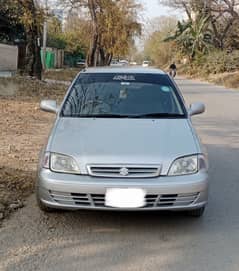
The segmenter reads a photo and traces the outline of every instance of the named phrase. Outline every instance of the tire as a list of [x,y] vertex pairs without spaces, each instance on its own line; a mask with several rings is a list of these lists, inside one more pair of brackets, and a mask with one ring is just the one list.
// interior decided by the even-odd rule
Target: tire
[[194,210],[187,211],[187,214],[192,217],[201,217],[204,213],[205,209],[204,205],[203,207],[196,209],[192,209]]

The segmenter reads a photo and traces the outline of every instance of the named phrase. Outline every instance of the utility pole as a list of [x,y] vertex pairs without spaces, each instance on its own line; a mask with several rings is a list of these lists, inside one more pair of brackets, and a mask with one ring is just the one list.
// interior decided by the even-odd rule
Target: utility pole
[[[43,47],[42,60],[43,58],[42,64],[44,71],[46,68],[46,50],[47,34],[47,16],[46,16],[44,21],[43,30]],[[45,10],[47,14],[48,0],[45,0]]]

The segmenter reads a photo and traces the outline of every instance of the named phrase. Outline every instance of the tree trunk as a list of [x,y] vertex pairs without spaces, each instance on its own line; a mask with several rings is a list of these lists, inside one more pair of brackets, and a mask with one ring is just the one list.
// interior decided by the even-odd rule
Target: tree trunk
[[113,57],[113,54],[109,53],[105,53],[104,49],[102,48],[99,49],[100,55],[100,60],[101,58],[100,65],[101,66],[109,66]]
[[42,76],[42,66],[40,52],[40,47],[38,43],[39,33],[39,28],[36,16],[36,8],[33,0],[27,0],[25,8],[29,10],[30,12],[32,17],[32,21],[29,26],[26,27],[27,46],[26,59],[25,71],[28,75],[33,76],[41,80]]
[[91,67],[94,66],[96,66],[96,54],[97,48],[98,38],[98,34],[95,33],[92,38],[90,49],[87,56],[87,65]]
[[113,54],[110,54],[108,53],[106,57],[105,65],[110,66],[111,60],[112,62]]
[[103,49],[104,48],[99,48],[100,56],[100,64],[99,62],[100,66],[105,66],[105,53]]
[[90,66],[96,66],[96,56],[98,41],[99,38],[97,21],[96,8],[97,8],[95,0],[88,0],[88,6],[90,13],[92,21],[92,30],[93,34],[92,35],[92,39],[89,52],[88,51],[87,60],[87,65]]

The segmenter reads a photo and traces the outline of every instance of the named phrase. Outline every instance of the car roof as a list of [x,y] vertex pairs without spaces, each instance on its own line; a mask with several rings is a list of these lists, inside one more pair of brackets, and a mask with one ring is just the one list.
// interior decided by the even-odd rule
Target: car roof
[[94,67],[86,68],[80,72],[87,73],[117,73],[122,74],[129,73],[133,73],[138,74],[136,73],[147,74],[159,74],[163,75],[167,74],[163,71],[159,69],[155,68],[133,67],[128,67],[122,66],[124,67]]

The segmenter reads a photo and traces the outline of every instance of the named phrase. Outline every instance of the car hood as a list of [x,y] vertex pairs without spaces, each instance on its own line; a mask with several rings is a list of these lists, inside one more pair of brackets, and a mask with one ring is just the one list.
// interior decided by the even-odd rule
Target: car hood
[[72,156],[76,159],[80,166],[82,173],[86,172],[86,168],[87,164],[159,164],[163,165],[163,170],[162,174],[166,172],[174,160],[179,157],[197,153],[199,152],[199,146],[197,140],[192,131],[190,122],[186,119],[116,119],[71,118],[59,118],[54,129],[48,147],[48,151],[65,154]]

